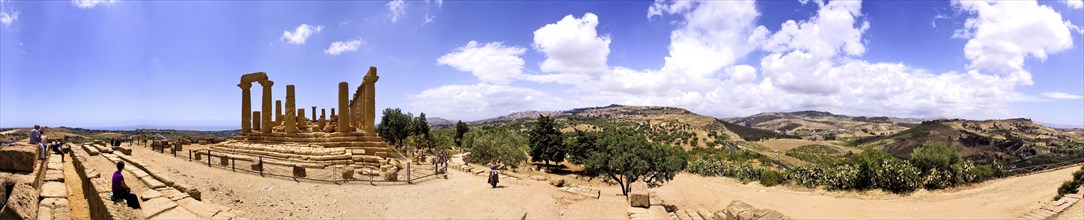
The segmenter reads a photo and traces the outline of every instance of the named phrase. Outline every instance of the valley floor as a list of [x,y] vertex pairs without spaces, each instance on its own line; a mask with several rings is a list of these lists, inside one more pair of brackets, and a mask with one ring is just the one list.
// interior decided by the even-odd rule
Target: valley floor
[[[486,185],[484,177],[451,170],[448,179],[430,179],[411,185],[330,184],[261,177],[250,173],[237,173],[222,169],[206,167],[193,162],[160,154],[141,147],[133,147],[135,155],[155,169],[165,171],[177,181],[184,181],[201,189],[205,201],[244,211],[244,217],[257,219],[276,218],[380,218],[407,219],[430,218],[513,218],[514,213],[526,211],[528,219],[627,219],[628,205],[616,186],[592,186],[602,190],[601,199],[573,200],[567,194],[542,181],[501,179],[502,188],[493,189]],[[684,209],[720,210],[734,200],[740,200],[756,207],[773,209],[793,218],[802,219],[993,219],[1016,218],[1052,199],[1058,186],[1081,166],[1075,166],[1031,175],[1000,179],[965,187],[931,192],[923,190],[905,195],[897,195],[879,191],[857,192],[834,192],[787,186],[764,187],[756,183],[742,184],[731,178],[705,177],[683,173],[667,184],[653,190],[668,204]]]

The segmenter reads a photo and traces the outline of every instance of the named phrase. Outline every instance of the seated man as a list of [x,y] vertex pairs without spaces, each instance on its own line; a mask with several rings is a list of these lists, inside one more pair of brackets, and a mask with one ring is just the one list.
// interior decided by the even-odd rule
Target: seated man
[[39,160],[45,160],[48,153],[46,145],[42,138],[42,134],[43,128],[39,125],[35,124],[30,132],[29,136],[29,143],[39,147],[41,152],[39,156]]
[[131,189],[127,186],[124,180],[122,173],[124,166],[124,161],[118,161],[117,166],[117,171],[113,174],[112,179],[112,186],[113,194],[112,200],[115,201],[122,200],[126,200],[129,207],[137,209],[141,209],[139,202],[139,200],[137,196],[131,193]]

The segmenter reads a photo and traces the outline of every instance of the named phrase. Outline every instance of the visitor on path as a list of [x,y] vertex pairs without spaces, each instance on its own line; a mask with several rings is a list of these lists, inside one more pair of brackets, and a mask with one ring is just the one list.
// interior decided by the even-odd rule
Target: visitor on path
[[48,153],[46,145],[42,139],[42,129],[40,125],[36,124],[31,128],[29,142],[31,144],[38,145],[40,152],[39,160],[45,160]]
[[447,156],[444,150],[443,149],[439,151],[438,158],[438,165],[442,170],[443,168],[446,174],[447,171]]
[[65,153],[63,148],[64,142],[62,141],[57,141],[59,142],[55,142],[53,146],[51,146],[51,147],[56,154],[59,154],[62,162],[64,161],[64,155]]
[[498,170],[500,167],[496,160],[491,160],[491,163],[489,163],[490,171],[488,180],[492,187],[492,188],[496,188],[497,184],[499,183],[498,174]]
[[139,202],[139,200],[137,196],[131,193],[131,189],[126,184],[123,177],[122,172],[125,165],[123,161],[118,161],[117,165],[117,171],[113,174],[112,179],[113,201],[126,200],[129,207],[137,209],[141,209]]

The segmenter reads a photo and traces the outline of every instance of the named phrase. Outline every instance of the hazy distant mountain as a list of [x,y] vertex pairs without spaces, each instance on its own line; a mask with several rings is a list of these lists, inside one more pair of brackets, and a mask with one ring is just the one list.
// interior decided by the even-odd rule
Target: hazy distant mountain
[[426,119],[429,125],[433,127],[444,126],[454,125],[457,121],[450,120],[438,117],[432,117]]
[[798,111],[796,112],[776,112],[760,113],[745,117],[729,118],[724,120],[740,125],[768,130],[776,131],[781,133],[809,138],[832,139],[840,139],[881,135],[885,135],[905,130],[923,121],[922,119],[887,117],[872,117],[837,115],[829,112],[811,111]]

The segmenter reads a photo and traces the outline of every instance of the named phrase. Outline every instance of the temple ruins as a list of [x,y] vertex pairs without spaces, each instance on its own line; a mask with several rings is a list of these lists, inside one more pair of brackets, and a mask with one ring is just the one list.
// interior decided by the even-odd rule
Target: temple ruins
[[[325,117],[325,109],[321,107],[319,119],[316,114],[317,106],[311,106],[311,116],[305,115],[305,107],[300,107],[294,95],[296,89],[294,85],[286,85],[285,104],[280,100],[276,101],[274,115],[272,115],[272,88],[274,84],[263,71],[242,75],[238,87],[242,89],[241,108],[241,133],[232,140],[212,146],[215,156],[222,156],[240,160],[259,161],[264,163],[297,167],[314,168],[338,167],[345,166],[378,168],[391,151],[386,143],[375,133],[375,84],[379,78],[375,67],[371,67],[351,97],[348,82],[338,82],[338,114],[332,107],[330,117]],[[261,109],[253,112],[250,90],[254,82],[262,85]]]

